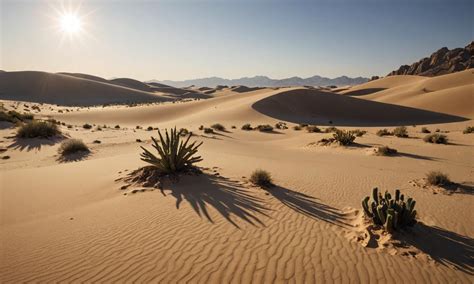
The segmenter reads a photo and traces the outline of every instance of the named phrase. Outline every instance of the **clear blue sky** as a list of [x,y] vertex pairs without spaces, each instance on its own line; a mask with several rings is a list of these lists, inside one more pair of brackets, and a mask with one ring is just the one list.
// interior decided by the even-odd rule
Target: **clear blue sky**
[[[7,71],[22,70],[64,71],[88,73],[108,78],[115,77],[130,77],[142,80],[157,79],[188,79],[212,76],[231,78],[258,75],[265,75],[275,78],[319,75],[333,77],[342,75],[355,76],[384,75],[403,64],[413,62],[444,46],[449,48],[462,47],[474,39],[473,6],[474,1],[448,0],[444,1],[426,0],[396,1],[373,0],[293,1],[180,1],[45,1],[1,0],[0,68]],[[61,2],[77,7],[82,2],[78,13],[83,18],[83,31],[70,37],[58,29],[57,10]]]

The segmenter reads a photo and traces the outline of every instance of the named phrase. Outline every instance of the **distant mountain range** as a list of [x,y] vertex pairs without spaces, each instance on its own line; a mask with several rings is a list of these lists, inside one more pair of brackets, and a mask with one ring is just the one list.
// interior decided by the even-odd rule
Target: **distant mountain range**
[[333,79],[319,76],[318,75],[307,78],[294,77],[282,79],[274,79],[264,76],[246,77],[238,79],[225,79],[218,77],[213,77],[179,81],[163,80],[165,81],[153,80],[147,82],[150,83],[159,83],[181,88],[193,85],[197,87],[215,87],[219,85],[235,86],[242,85],[249,87],[273,87],[296,86],[328,86],[333,85],[338,86],[355,85],[367,82],[370,79],[361,77],[353,78],[345,76],[338,77]]
[[432,76],[437,76],[462,71],[467,69],[474,68],[474,42],[472,42],[463,48],[456,48],[449,50],[446,46],[433,53],[430,57],[426,57],[410,65],[402,65],[399,69],[395,70],[388,74],[388,76],[395,75],[409,75]]

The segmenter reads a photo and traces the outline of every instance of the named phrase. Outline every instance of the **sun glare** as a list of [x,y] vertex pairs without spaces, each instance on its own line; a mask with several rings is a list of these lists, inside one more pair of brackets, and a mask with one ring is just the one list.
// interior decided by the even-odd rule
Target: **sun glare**
[[59,25],[62,32],[69,34],[75,34],[79,33],[82,29],[83,24],[80,18],[77,14],[71,13],[65,13],[60,16],[59,21]]

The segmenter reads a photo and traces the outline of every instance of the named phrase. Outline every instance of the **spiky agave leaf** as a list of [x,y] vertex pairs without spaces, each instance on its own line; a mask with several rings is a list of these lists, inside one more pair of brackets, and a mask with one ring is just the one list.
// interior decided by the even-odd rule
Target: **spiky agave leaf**
[[154,166],[164,173],[172,173],[180,171],[189,166],[202,160],[201,156],[194,156],[203,142],[196,145],[195,141],[188,145],[188,143],[192,134],[190,132],[185,141],[181,140],[180,134],[175,128],[170,130],[170,134],[166,128],[165,131],[165,138],[158,129],[158,132],[160,141],[159,142],[153,137],[151,137],[153,142],[152,145],[158,153],[159,158],[145,148],[141,147],[144,151],[141,155],[141,160],[142,160]]

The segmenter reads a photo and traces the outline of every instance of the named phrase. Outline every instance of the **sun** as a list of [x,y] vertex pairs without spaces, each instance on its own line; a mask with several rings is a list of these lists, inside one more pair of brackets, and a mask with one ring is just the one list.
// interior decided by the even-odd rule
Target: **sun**
[[79,15],[71,12],[66,12],[62,14],[61,14],[59,18],[59,27],[62,32],[71,35],[79,33],[82,31],[83,24],[82,20]]

